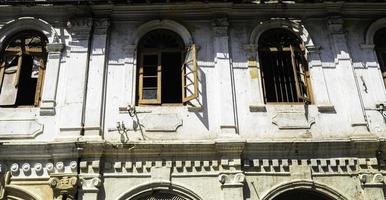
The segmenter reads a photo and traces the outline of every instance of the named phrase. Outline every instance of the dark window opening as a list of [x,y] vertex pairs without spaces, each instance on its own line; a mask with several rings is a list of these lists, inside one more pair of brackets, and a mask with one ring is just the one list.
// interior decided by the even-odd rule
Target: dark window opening
[[168,53],[162,53],[161,58],[161,64],[164,68],[163,73],[162,83],[162,87],[160,88],[164,88],[161,93],[162,100],[160,100],[164,103],[181,103],[182,101],[181,77],[181,52],[172,52]]
[[386,86],[386,28],[384,28],[377,31],[374,37],[374,40],[375,48],[382,75],[384,82],[385,88]]
[[32,56],[28,55],[23,55],[22,60],[23,61],[21,67],[19,84],[18,85],[18,91],[16,101],[16,105],[34,105],[36,90],[35,90],[37,82],[37,78],[34,78],[32,74],[32,70],[33,60]]
[[259,47],[258,51],[259,55],[259,60],[261,68],[261,73],[265,102],[311,102],[309,75],[307,63],[304,54],[304,47],[300,39],[288,30],[278,28],[269,30],[262,34],[258,42]]
[[47,39],[42,33],[35,31],[23,31],[10,38],[5,44],[5,48],[1,51],[0,78],[0,106],[39,106],[41,95],[41,90],[43,83],[47,54],[46,49]]
[[311,190],[307,190],[295,189],[297,190],[293,190],[285,192],[279,195],[272,200],[330,200],[332,199],[324,195],[317,192],[309,191]]
[[139,44],[139,52],[138,56],[139,64],[137,87],[137,98],[139,104],[180,104],[183,102],[182,97],[182,81],[181,74],[182,58],[184,54],[184,44],[179,35],[171,31],[163,29],[155,30],[148,33],[142,38]]

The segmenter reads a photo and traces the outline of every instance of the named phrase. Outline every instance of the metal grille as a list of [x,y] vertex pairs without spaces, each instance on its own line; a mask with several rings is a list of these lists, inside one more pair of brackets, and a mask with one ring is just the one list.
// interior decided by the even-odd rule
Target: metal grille
[[142,195],[139,195],[141,196],[133,199],[137,200],[189,200],[187,199],[182,197],[175,194],[171,193],[167,191],[164,191],[156,190],[154,191],[153,191],[146,193]]

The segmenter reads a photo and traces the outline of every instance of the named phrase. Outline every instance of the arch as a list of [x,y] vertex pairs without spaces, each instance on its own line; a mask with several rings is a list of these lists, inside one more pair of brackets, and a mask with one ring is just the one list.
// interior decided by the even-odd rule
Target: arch
[[183,40],[185,44],[185,46],[189,46],[193,41],[192,37],[189,31],[182,25],[174,21],[170,20],[154,20],[147,22],[138,27],[132,34],[132,41],[131,39],[132,44],[137,46],[141,38],[147,33],[153,30],[158,29],[167,29],[175,32],[180,35],[180,36]]
[[117,198],[117,200],[130,200],[135,197],[142,194],[150,191],[155,190],[173,191],[173,194],[180,195],[189,199],[190,200],[201,200],[203,199],[196,194],[196,193],[189,189],[181,185],[169,182],[170,181],[156,181],[148,183],[147,183],[136,186],[130,189],[129,191],[124,193]]
[[19,186],[13,185],[6,185],[5,188],[5,197],[9,196],[10,197],[19,198],[27,200],[40,200],[40,198],[36,195],[33,193],[26,190]]
[[295,181],[289,182],[276,186],[271,190],[267,193],[263,195],[262,196],[261,200],[273,200],[275,197],[288,191],[299,189],[304,190],[309,190],[314,191],[330,198],[336,200],[348,200],[348,198],[347,198],[335,190],[331,188],[324,184],[318,183],[314,181],[308,180],[297,180],[299,181]]
[[260,37],[263,33],[270,29],[279,28],[287,29],[293,33],[297,36],[303,41],[306,48],[310,48],[314,47],[314,44],[309,33],[305,27],[301,24],[297,22],[284,19],[273,19],[265,21],[259,22],[259,24],[255,27],[251,33],[249,40],[249,44],[252,45],[257,45]]
[[376,33],[379,30],[386,27],[386,18],[381,18],[372,23],[367,30],[365,36],[365,44],[368,45],[373,46],[374,44],[374,40],[373,40]]
[[22,17],[15,20],[12,20],[6,23],[0,30],[0,49],[2,49],[5,41],[6,41],[15,34],[22,31],[29,30],[33,30],[38,31],[42,33],[47,37],[48,43],[53,43],[58,42],[58,35],[54,28],[47,22],[41,19],[32,17]]

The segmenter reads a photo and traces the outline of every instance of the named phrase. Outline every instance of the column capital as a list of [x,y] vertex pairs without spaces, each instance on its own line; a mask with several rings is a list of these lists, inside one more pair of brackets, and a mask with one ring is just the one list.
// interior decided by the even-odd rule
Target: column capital
[[330,33],[333,34],[343,34],[344,32],[344,19],[340,16],[333,16],[328,18],[328,28]]
[[242,186],[245,179],[245,175],[241,173],[237,173],[235,174],[220,174],[218,178],[219,182],[221,183],[223,187],[230,186]]
[[80,183],[82,187],[83,192],[95,192],[99,191],[99,187],[100,187],[102,182],[100,178],[96,176],[90,176],[92,177],[84,176],[80,176]]
[[106,34],[108,29],[110,26],[110,19],[106,18],[99,18],[101,19],[97,19],[94,21],[95,27],[95,34],[101,35],[105,35]]
[[49,184],[53,189],[54,195],[54,199],[57,200],[63,199],[64,195],[67,196],[67,199],[76,199],[75,197],[78,180],[76,176],[68,176],[64,175],[62,176],[56,176],[49,179]]

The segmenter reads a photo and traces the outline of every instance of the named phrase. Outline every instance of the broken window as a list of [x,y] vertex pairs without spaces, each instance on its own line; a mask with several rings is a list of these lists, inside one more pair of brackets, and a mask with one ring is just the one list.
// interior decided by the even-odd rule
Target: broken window
[[138,79],[138,102],[140,105],[149,104],[180,104],[198,97],[198,89],[196,53],[196,49],[194,44],[185,50],[183,41],[177,34],[171,31],[163,29],[148,32],[140,41],[138,50],[139,50],[138,58],[139,62]]
[[384,28],[377,31],[374,37],[374,40],[375,48],[382,75],[384,82],[385,88],[386,86],[386,28]]
[[309,74],[307,63],[305,57],[304,46],[299,38],[290,31],[278,28],[269,30],[262,34],[259,40],[259,46],[258,51],[260,64],[263,89],[265,102],[311,102],[311,96]]
[[1,53],[0,78],[0,106],[20,106],[27,105],[38,106],[40,101],[41,94],[41,90],[43,82],[47,53],[45,48],[47,41],[44,35],[35,31],[23,31],[10,38],[5,44],[4,48]]

